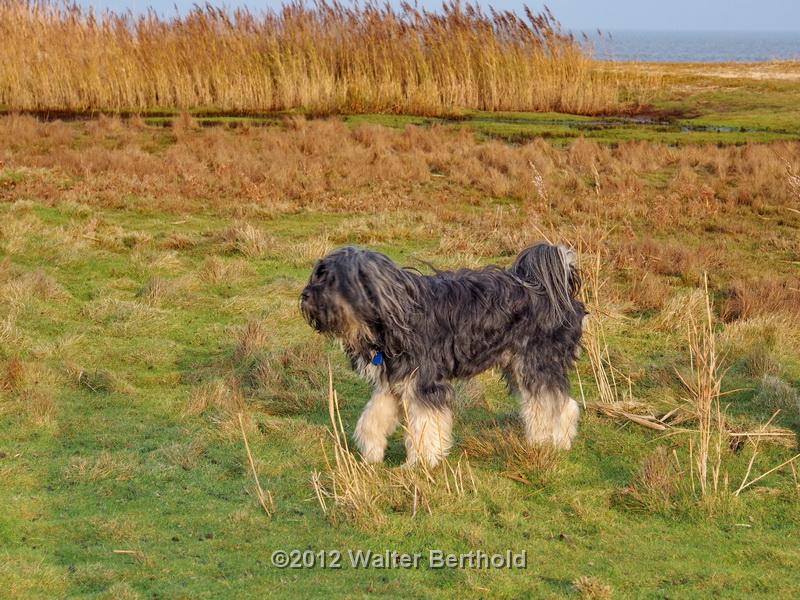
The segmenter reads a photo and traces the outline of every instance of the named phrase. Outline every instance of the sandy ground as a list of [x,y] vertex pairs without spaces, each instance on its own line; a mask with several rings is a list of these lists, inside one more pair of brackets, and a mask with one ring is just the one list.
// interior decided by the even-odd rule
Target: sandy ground
[[[636,63],[636,68],[654,75],[682,75],[704,77],[714,77],[730,79],[775,80],[800,81],[800,61],[777,61],[773,62],[751,63],[721,63],[717,64],[703,63]],[[630,68],[631,63],[620,63],[625,68]]]

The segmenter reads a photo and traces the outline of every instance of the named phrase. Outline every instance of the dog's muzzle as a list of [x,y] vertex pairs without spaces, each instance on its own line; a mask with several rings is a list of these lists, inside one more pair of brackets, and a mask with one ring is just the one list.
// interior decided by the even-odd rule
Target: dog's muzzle
[[312,292],[306,287],[301,294],[300,299],[300,311],[307,323],[318,332],[324,332],[325,328],[325,321]]
[[300,298],[300,311],[307,323],[316,329],[317,328],[316,321],[313,316],[311,297],[307,287],[302,292]]

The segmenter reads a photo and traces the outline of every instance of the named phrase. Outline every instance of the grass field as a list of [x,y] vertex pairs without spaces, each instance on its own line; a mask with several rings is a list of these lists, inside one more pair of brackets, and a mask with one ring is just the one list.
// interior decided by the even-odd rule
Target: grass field
[[[734,494],[741,485],[794,457],[800,418],[800,276],[800,145],[794,140],[764,144],[671,146],[646,140],[607,145],[581,138],[555,145],[538,138],[512,145],[463,127],[332,120],[280,119],[270,126],[202,127],[186,115],[163,127],[139,118],[44,123],[26,115],[0,117],[0,501],[0,588],[6,596],[114,598],[327,597],[791,597],[798,586],[800,491],[792,462]],[[456,442],[449,466],[426,477],[402,471],[402,439],[392,438],[385,468],[360,476],[365,495],[319,503],[312,480],[330,492],[333,450],[328,411],[328,360],[341,406],[343,429],[350,433],[369,392],[335,346],[315,336],[298,315],[297,298],[316,258],[339,244],[365,244],[420,270],[509,263],[520,248],[545,236],[579,246],[595,323],[573,379],[573,394],[586,405],[576,447],[565,455],[525,448],[516,432],[515,406],[493,372],[458,387]],[[358,570],[276,569],[269,559],[274,549],[483,552],[528,551],[526,570]],[[698,373],[700,354],[689,357],[691,324],[702,323],[704,274],[708,277],[722,392],[718,491],[699,492],[697,394],[682,383]],[[260,506],[239,423],[240,414],[261,486],[272,495],[271,517]],[[675,409],[688,418],[659,431],[639,425]],[[754,437],[780,408],[750,467]],[[598,367],[617,383],[604,388]]]

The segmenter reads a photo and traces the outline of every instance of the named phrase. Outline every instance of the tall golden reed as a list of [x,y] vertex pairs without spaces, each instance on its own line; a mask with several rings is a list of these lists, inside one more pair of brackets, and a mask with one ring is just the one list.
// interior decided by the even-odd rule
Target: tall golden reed
[[298,1],[256,15],[244,9],[224,10],[208,6],[196,8],[186,15],[165,19],[152,12],[142,15],[92,12],[54,0],[0,0],[0,104],[9,110],[140,111],[163,109],[199,109],[248,112],[300,109],[319,114],[343,112],[387,112],[431,115],[452,114],[463,110],[556,111],[589,114],[610,112],[642,102],[654,87],[654,81],[604,68],[571,36],[564,33],[551,13],[497,11],[459,2],[445,3],[439,12],[429,12],[404,4],[398,9],[371,3],[353,7],[323,0],[308,5]]

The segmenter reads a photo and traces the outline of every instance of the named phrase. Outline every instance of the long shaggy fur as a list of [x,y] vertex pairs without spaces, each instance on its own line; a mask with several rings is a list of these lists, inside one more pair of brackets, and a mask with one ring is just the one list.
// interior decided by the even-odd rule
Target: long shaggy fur
[[577,353],[586,309],[576,298],[581,284],[573,252],[561,246],[538,244],[522,251],[509,270],[496,267],[421,275],[395,265],[386,255],[354,247],[339,248],[318,262],[301,297],[301,312],[311,326],[340,340],[355,369],[372,381],[376,390],[357,426],[356,439],[366,460],[381,461],[387,438],[401,416],[406,419],[410,437],[419,437],[406,442],[410,461],[438,462],[446,454],[450,441],[452,380],[473,376],[492,367],[500,367],[512,391],[520,394],[528,441],[569,448],[577,426],[577,405],[569,397],[567,374]]

